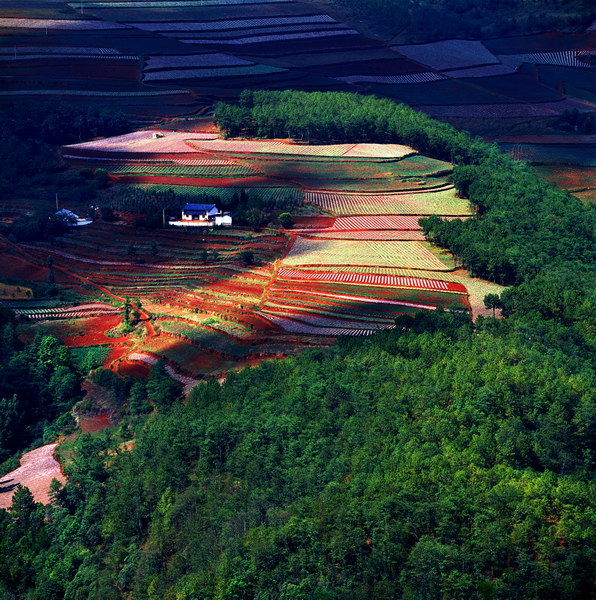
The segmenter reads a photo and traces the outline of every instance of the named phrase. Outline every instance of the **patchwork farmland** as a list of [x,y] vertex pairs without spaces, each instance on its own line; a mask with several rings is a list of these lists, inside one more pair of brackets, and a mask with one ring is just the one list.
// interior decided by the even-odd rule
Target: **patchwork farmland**
[[[44,269],[50,256],[61,288],[80,297],[79,303],[29,304],[24,300],[14,301],[17,312],[36,327],[58,335],[72,348],[98,347],[109,348],[104,360],[116,373],[143,375],[160,357],[166,361],[171,376],[187,388],[200,380],[267,358],[292,354],[306,347],[330,344],[337,335],[367,335],[392,326],[398,315],[438,309],[471,311],[467,290],[450,256],[425,242],[419,219],[433,213],[449,218],[467,218],[474,213],[466,199],[458,198],[447,179],[453,165],[419,155],[413,148],[391,144],[308,145],[287,140],[223,140],[206,121],[195,130],[154,129],[62,147],[63,160],[76,169],[106,169],[115,184],[112,206],[121,220],[114,225],[100,221],[65,233],[50,244],[4,244],[6,253],[30,268]],[[297,222],[286,230],[274,222],[257,232],[244,226],[198,233],[169,228],[150,231],[133,226],[129,215],[142,213],[153,192],[176,199],[180,206],[188,200],[213,198],[224,205],[243,193],[273,206],[291,206]],[[126,301],[137,313],[134,337],[122,332],[122,323]]]

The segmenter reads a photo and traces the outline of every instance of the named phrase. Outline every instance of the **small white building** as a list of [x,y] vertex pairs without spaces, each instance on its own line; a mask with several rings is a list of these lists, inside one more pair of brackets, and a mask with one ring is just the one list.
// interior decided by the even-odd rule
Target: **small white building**
[[221,214],[215,216],[215,225],[218,226],[232,226],[232,216],[229,214]]
[[232,216],[228,213],[222,213],[215,204],[198,204],[188,203],[182,208],[180,220],[170,220],[170,225],[186,227],[201,227],[228,226],[232,226]]

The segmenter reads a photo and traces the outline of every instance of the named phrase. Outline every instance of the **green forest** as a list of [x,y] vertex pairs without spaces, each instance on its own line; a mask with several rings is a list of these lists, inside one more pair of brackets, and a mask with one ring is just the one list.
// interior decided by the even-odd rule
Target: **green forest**
[[[512,286],[491,301],[504,318],[479,318],[473,324],[464,313],[440,311],[398,318],[395,329],[364,339],[342,339],[331,349],[308,350],[298,357],[263,364],[196,387],[185,402],[158,362],[147,382],[123,380],[108,371],[98,371],[93,379],[123,404],[119,427],[94,435],[81,435],[70,446],[64,468],[69,478],[64,487],[54,486],[50,506],[35,505],[27,488],[18,489],[11,511],[0,510],[0,600],[396,600],[573,600],[596,598],[596,514],[594,510],[596,445],[595,349],[596,327],[595,209],[546,184],[526,165],[500,154],[495,147],[390,101],[344,94],[307,94],[299,92],[247,92],[238,105],[218,104],[216,118],[231,136],[242,132],[262,136],[285,132],[323,142],[351,138],[411,144],[423,153],[456,161],[453,183],[477,208],[477,216],[464,222],[425,219],[425,232],[475,273]],[[69,402],[48,384],[60,368],[77,384],[86,372],[54,339],[40,337],[30,349],[19,346],[6,313],[2,349],[3,370],[41,385],[46,409],[34,423],[9,422],[15,402],[28,401],[10,376],[0,380],[0,434],[9,464],[16,450],[68,427]],[[17,427],[26,433],[26,443],[13,438]],[[33,377],[49,368],[43,380]]]

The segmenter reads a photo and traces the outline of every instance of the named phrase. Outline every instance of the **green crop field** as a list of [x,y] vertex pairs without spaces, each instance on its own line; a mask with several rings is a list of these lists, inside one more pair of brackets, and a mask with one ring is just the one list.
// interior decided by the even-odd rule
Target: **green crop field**
[[421,269],[443,271],[453,268],[448,266],[420,243],[416,241],[374,241],[330,240],[310,239],[298,237],[283,263],[289,266],[323,265],[390,266],[414,269]]
[[364,193],[338,193],[326,191],[310,191],[305,193],[305,199],[336,215],[409,215],[430,215],[434,214],[446,216],[472,215],[473,211],[468,200],[457,197],[454,188],[450,187],[432,191],[409,193],[368,194]]

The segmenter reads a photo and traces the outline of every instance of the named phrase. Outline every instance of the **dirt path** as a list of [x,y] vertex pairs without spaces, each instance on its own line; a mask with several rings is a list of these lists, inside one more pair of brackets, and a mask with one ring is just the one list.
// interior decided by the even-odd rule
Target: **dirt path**
[[[187,394],[195,386],[199,383],[199,380],[188,376],[183,375],[177,372],[170,364],[166,363],[165,368],[166,371],[170,377],[184,386],[183,389],[184,394]],[[151,366],[155,365],[158,362],[159,358],[151,354],[140,352],[132,352],[127,357],[128,360],[142,362]]]
[[22,456],[19,468],[0,478],[0,508],[9,508],[12,503],[12,498],[17,487],[21,485],[29,488],[36,502],[48,504],[50,500],[49,495],[50,485],[54,478],[65,484],[66,479],[61,470],[60,464],[53,456],[58,443],[52,443],[26,453]]
[[467,271],[463,269],[459,269],[453,272],[459,283],[465,286],[468,293],[468,300],[472,311],[473,321],[480,315],[487,317],[493,317],[492,310],[485,307],[484,302],[484,297],[491,293],[499,295],[506,289],[504,286],[483,280],[471,277]]

